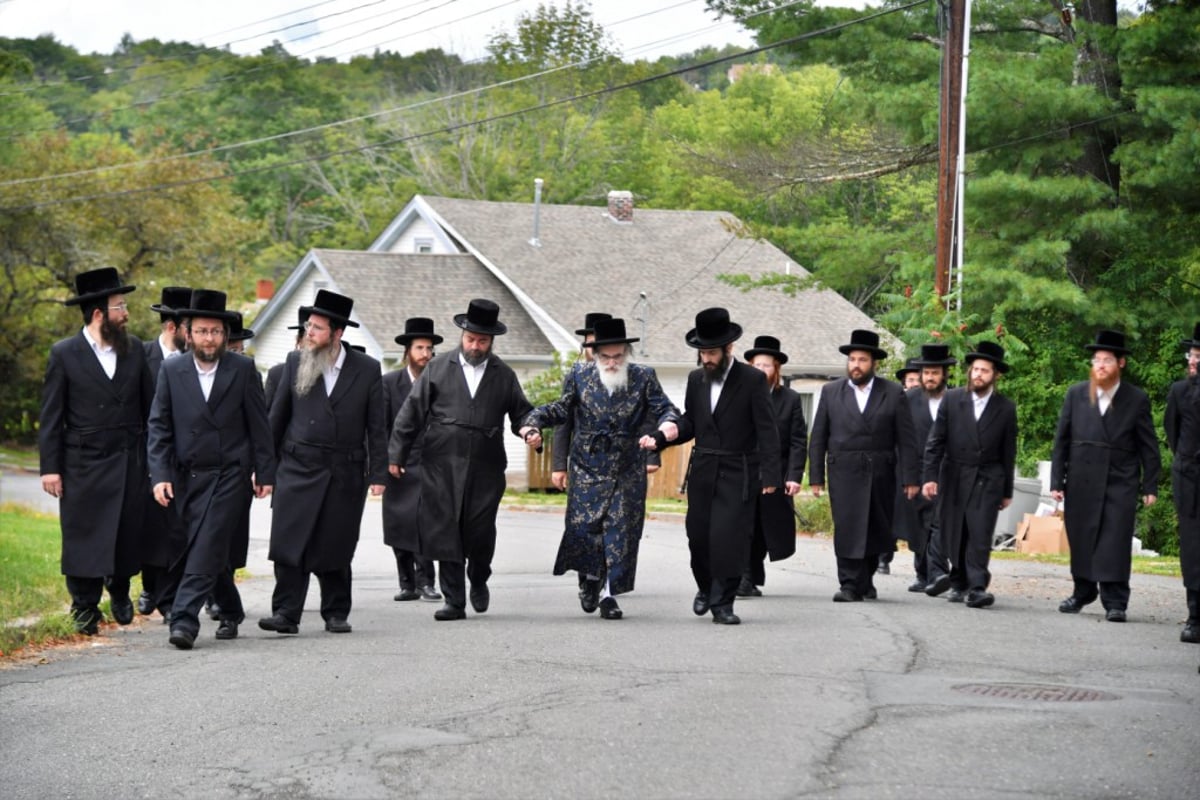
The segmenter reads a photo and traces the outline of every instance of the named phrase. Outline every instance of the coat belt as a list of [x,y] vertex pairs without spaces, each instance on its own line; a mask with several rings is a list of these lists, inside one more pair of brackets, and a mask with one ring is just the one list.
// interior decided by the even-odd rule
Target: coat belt
[[491,438],[501,432],[501,427],[497,426],[493,426],[487,427],[450,417],[432,417],[430,421],[440,424],[457,426],[478,432],[482,434],[487,438]]
[[366,452],[360,448],[339,447],[335,446],[300,442],[288,442],[282,447],[282,451],[289,454],[323,458],[332,461],[362,462],[366,460]]
[[680,493],[685,493],[690,477],[692,462],[697,455],[704,455],[720,457],[731,457],[740,458],[742,462],[743,479],[742,494],[742,502],[746,504],[749,500],[749,456],[757,455],[757,451],[741,451],[727,450],[698,446],[694,446],[691,454],[683,483],[680,488]]

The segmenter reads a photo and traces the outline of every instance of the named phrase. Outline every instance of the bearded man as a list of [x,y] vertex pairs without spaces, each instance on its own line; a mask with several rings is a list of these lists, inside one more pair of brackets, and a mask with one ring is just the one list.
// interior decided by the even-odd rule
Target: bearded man
[[316,574],[321,590],[320,612],[328,633],[351,633],[351,564],[358,540],[368,490],[377,497],[384,491],[387,467],[385,453],[387,435],[379,361],[348,347],[342,338],[346,326],[358,327],[351,318],[353,299],[327,290],[319,290],[312,306],[301,307],[307,315],[305,348],[289,353],[269,414],[279,460],[272,520],[269,557],[273,560],[276,583],[272,599],[272,616],[258,620],[259,628],[284,634],[297,634],[311,575]]
[[814,496],[822,496],[828,471],[830,504],[834,522],[834,544],[840,588],[833,596],[833,602],[853,602],[877,597],[873,581],[879,554],[892,545],[897,482],[907,499],[916,496],[919,471],[910,409],[901,386],[876,375],[877,363],[888,355],[879,345],[879,334],[868,330],[853,330],[850,343],[838,348],[847,358],[847,380],[831,381],[821,389],[809,444],[809,482]]
[[1069,544],[1074,592],[1058,606],[1061,613],[1078,613],[1099,596],[1109,622],[1125,622],[1130,593],[1131,549],[1138,498],[1148,507],[1155,502],[1161,462],[1147,394],[1121,377],[1128,353],[1124,333],[1103,329],[1085,349],[1092,352],[1090,380],[1072,385],[1066,393],[1054,440],[1050,484],[1052,497],[1064,504],[1064,520]]
[[137,287],[122,284],[116,269],[104,268],[81,273],[75,279],[76,295],[64,303],[81,307],[85,327],[76,335],[52,345],[44,379],[39,434],[41,484],[44,491],[58,499],[62,539],[61,569],[70,595],[75,630],[94,636],[102,619],[99,605],[105,585],[110,593],[112,617],[122,626],[131,623],[135,611],[129,596],[130,577],[138,572],[142,562],[141,533],[149,491],[145,450],[145,425],[154,391],[141,342],[125,332],[129,316],[125,296]]
[[1191,339],[1183,340],[1181,344],[1186,353],[1187,378],[1173,384],[1169,391],[1164,421],[1167,442],[1174,455],[1172,466],[1173,496],[1177,511],[1180,558],[1188,615],[1179,639],[1186,643],[1200,643],[1200,381],[1197,377],[1197,368],[1200,363],[1200,323],[1196,323]]
[[541,446],[540,430],[551,425],[571,425],[570,475],[565,529],[553,570],[555,575],[577,570],[580,585],[579,600],[585,614],[599,610],[602,619],[615,620],[624,616],[615,597],[634,589],[638,550],[643,529],[647,480],[639,441],[649,423],[662,432],[667,440],[676,439],[679,414],[663,391],[653,369],[632,362],[632,343],[639,339],[627,337],[624,320],[609,318],[594,321],[593,337],[586,343],[594,358],[575,363],[565,377],[560,400],[535,408],[525,419],[520,432],[534,448]]

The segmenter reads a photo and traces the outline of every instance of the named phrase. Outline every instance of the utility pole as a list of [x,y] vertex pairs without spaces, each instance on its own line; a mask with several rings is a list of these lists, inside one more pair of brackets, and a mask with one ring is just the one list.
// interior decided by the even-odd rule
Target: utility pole
[[949,291],[950,276],[956,265],[957,252],[954,246],[956,228],[955,221],[958,187],[958,163],[960,148],[963,75],[964,27],[967,0],[938,0],[944,45],[940,80],[939,153],[936,235],[935,291],[940,298]]

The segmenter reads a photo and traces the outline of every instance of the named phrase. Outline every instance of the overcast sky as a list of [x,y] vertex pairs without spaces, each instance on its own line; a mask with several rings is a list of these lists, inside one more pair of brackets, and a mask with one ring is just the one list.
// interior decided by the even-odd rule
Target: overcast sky
[[[484,55],[489,37],[500,31],[512,31],[519,15],[535,11],[540,2],[564,6],[565,0],[49,0],[47,0],[0,0],[0,33],[8,37],[33,37],[47,33],[83,52],[111,53],[126,32],[138,40],[151,38],[226,46],[239,53],[254,53],[277,39],[294,55],[345,58],[357,53],[369,54],[377,48],[406,53],[437,47],[471,60]],[[700,0],[592,0],[593,18],[604,27],[628,60],[686,53],[706,45],[752,45],[750,33],[729,18],[718,20]],[[831,0],[838,4],[853,4],[853,0]]]

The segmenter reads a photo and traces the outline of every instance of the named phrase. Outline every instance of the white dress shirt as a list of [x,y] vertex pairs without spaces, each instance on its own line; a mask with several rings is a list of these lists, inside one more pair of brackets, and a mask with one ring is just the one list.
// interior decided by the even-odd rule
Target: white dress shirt
[[848,382],[854,392],[855,399],[859,409],[860,413],[864,413],[869,400],[871,390],[873,386],[874,378],[862,386],[858,386],[851,381]]
[[973,393],[974,413],[976,421],[980,419],[986,408],[989,400],[992,395],[992,391],[990,389],[985,395],[981,396]]
[[732,357],[724,372],[719,379],[714,379],[710,384],[710,411],[714,411],[719,401],[721,391],[731,369],[733,364]]
[[117,365],[117,354],[111,345],[107,345],[96,341],[92,336],[88,328],[84,326],[83,333],[93,352],[96,356],[102,368],[109,379],[113,379]]
[[180,355],[182,351],[176,350],[172,350],[168,348],[164,340],[165,334],[160,334],[157,341],[163,356],[164,361],[172,357]]
[[340,348],[338,357],[332,365],[328,366],[323,369],[323,381],[327,396],[331,396],[335,385],[345,360],[346,354],[346,348],[343,344]]
[[1104,390],[1097,387],[1097,403],[1101,416],[1105,415],[1111,404],[1112,400],[1120,386],[1119,380],[1110,390]]
[[944,397],[944,393],[936,397],[928,397],[928,406],[930,415],[932,419],[936,420],[940,405]]
[[470,395],[473,399],[487,367],[487,359],[477,366],[473,366],[466,361],[464,354],[460,352],[459,359],[469,390]]
[[206,370],[206,364],[193,357],[203,395],[206,403],[210,396],[219,362],[214,363]]

